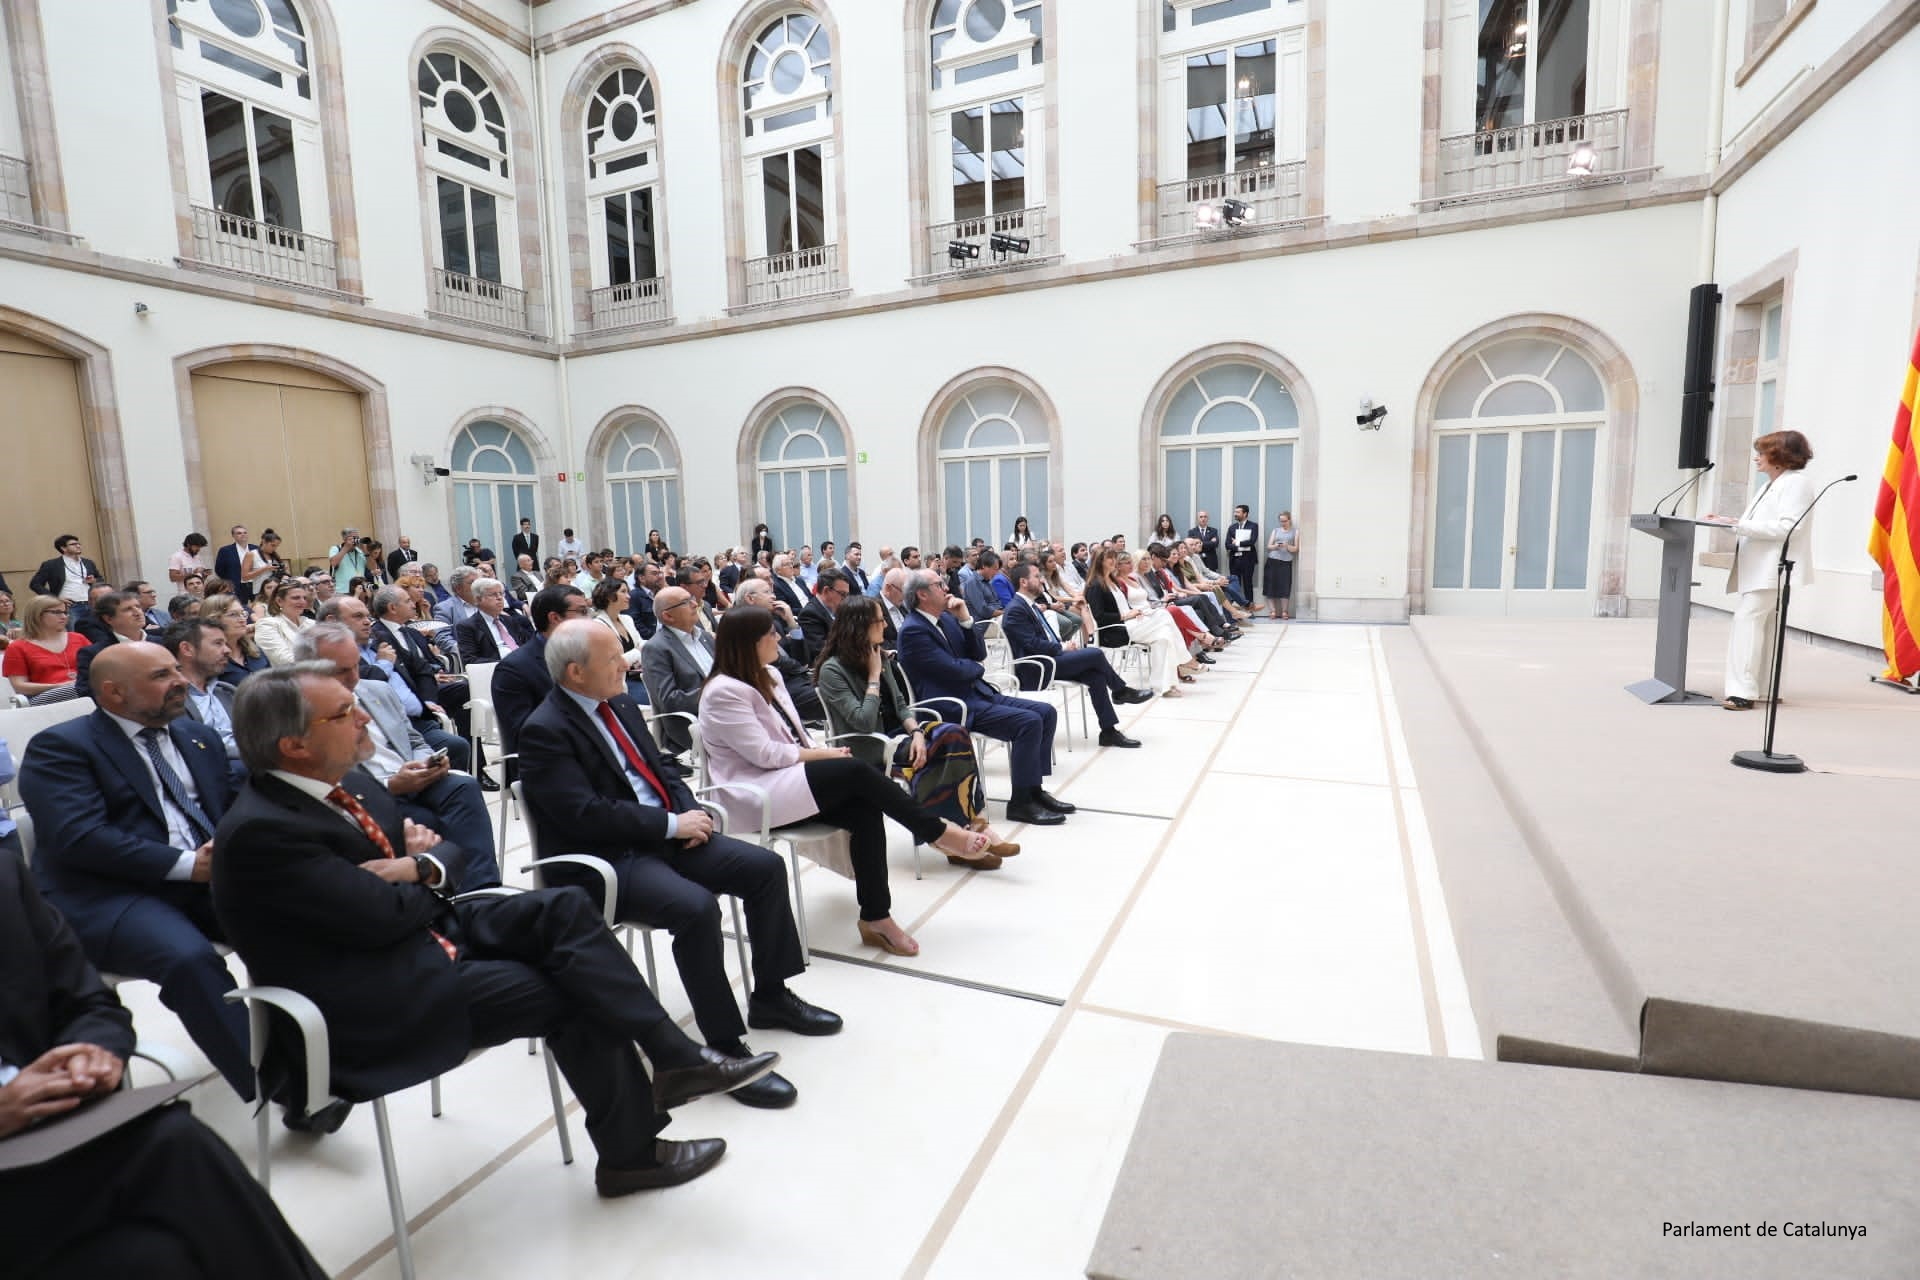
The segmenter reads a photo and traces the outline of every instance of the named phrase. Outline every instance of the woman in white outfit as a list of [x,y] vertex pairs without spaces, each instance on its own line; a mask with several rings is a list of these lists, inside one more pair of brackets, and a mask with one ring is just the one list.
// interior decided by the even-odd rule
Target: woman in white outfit
[[1145,643],[1149,649],[1148,691],[1170,697],[1180,696],[1176,681],[1191,684],[1198,669],[1170,616],[1164,611],[1147,612],[1145,588],[1140,588],[1140,601],[1133,600],[1119,573],[1125,554],[1111,547],[1100,550],[1090,563],[1085,598],[1097,629],[1099,646],[1115,649],[1129,643]]
[[306,614],[312,603],[312,592],[303,580],[295,578],[286,581],[268,606],[269,615],[256,624],[254,636],[256,645],[272,666],[279,667],[294,663],[293,643],[300,633],[316,625]]
[[1755,466],[1768,480],[1737,521],[1709,515],[1708,522],[1724,522],[1738,537],[1726,591],[1739,597],[1734,611],[1725,672],[1725,709],[1750,710],[1770,685],[1774,627],[1779,601],[1777,566],[1790,530],[1795,584],[1811,583],[1815,576],[1811,552],[1813,521],[1807,514],[1817,490],[1804,469],[1814,455],[1804,435],[1796,431],[1778,431],[1758,438],[1754,443]]

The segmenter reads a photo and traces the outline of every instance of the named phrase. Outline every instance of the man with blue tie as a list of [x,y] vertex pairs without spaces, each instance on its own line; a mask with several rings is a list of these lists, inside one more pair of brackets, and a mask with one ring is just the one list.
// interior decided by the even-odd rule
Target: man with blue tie
[[[1113,670],[1105,654],[1097,648],[1065,648],[1057,638],[1039,601],[1043,581],[1036,564],[1022,561],[1012,572],[1015,596],[1002,617],[1003,633],[1015,658],[1042,656],[1054,661],[1055,679],[1080,683],[1087,688],[1100,726],[1099,745],[1133,749],[1141,744],[1119,730],[1113,703],[1129,704],[1150,701],[1153,694],[1132,688]],[[1039,675],[1031,664],[1015,664],[1023,688],[1038,688]]]
[[968,708],[968,727],[975,733],[1008,742],[1012,787],[1007,808],[1007,821],[1032,825],[1059,825],[1076,807],[1049,795],[1041,786],[1051,767],[1056,711],[1047,704],[1004,696],[983,680],[984,641],[963,600],[950,595],[943,575],[919,569],[908,576],[903,593],[908,608],[899,627],[899,660],[911,681],[916,701],[951,697]]
[[225,938],[211,908],[212,836],[231,799],[226,751],[217,733],[183,716],[189,687],[174,657],[157,644],[138,642],[112,646],[91,667],[96,712],[42,731],[30,741],[20,765],[19,787],[36,831],[35,875],[46,898],[68,919],[92,962],[104,971],[151,979],[202,1051],[244,1099],[254,1093],[245,1011],[223,999],[236,985],[214,943]]

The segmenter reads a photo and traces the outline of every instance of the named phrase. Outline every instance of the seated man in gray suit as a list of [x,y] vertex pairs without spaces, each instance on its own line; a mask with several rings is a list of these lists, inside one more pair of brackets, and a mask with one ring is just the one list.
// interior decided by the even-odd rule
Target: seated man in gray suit
[[373,720],[367,729],[375,745],[374,754],[361,765],[365,773],[384,785],[404,816],[433,830],[458,847],[466,860],[463,866],[448,867],[449,892],[458,893],[499,885],[493,828],[478,781],[470,775],[451,772],[444,752],[436,753],[407,718],[396,694],[382,682],[360,679],[360,653],[352,629],[340,623],[319,623],[300,635],[294,645],[295,660],[331,663],[334,676],[354,694],[356,702]]
[[[697,600],[684,588],[675,586],[662,589],[655,597],[655,610],[660,629],[642,646],[642,673],[651,707],[658,713],[680,713],[697,717],[701,688],[713,666],[712,636],[697,625]],[[685,722],[669,714],[655,722],[656,734],[672,756],[682,754],[692,745]]]

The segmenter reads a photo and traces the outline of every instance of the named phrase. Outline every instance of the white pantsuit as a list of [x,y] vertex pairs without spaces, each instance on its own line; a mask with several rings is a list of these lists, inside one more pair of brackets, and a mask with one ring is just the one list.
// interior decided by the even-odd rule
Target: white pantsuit
[[1725,670],[1724,696],[1757,700],[1770,685],[1774,625],[1778,607],[1777,567],[1788,531],[1793,528],[1791,554],[1795,564],[1794,583],[1801,586],[1813,581],[1812,538],[1813,519],[1806,514],[1817,491],[1812,479],[1803,471],[1785,471],[1764,487],[1732,528],[1737,537],[1734,563],[1729,573],[1727,591],[1739,597],[1734,611]]

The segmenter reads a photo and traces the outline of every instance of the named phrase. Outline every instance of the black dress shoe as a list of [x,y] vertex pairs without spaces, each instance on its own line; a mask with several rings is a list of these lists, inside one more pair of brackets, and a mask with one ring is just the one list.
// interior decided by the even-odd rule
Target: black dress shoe
[[654,1100],[657,1110],[668,1111],[699,1097],[735,1090],[751,1083],[769,1073],[778,1062],[780,1055],[774,1052],[761,1053],[748,1058],[732,1057],[703,1045],[698,1050],[700,1065],[657,1071],[653,1083]]
[[1155,695],[1151,692],[1143,689],[1129,688],[1112,695],[1112,700],[1123,705],[1141,704],[1151,701]]
[[614,1198],[645,1190],[664,1188],[688,1182],[710,1170],[726,1152],[726,1141],[717,1138],[686,1141],[655,1139],[655,1164],[629,1169],[614,1169],[602,1164],[595,1170],[596,1191],[602,1198]]
[[298,1112],[292,1105],[288,1107],[283,1116],[283,1124],[290,1131],[321,1136],[333,1134],[342,1127],[353,1106],[350,1101],[335,1100],[312,1114]]
[[1034,802],[1009,802],[1007,809],[1007,822],[1014,824],[1022,824],[1036,826],[1062,825],[1065,821],[1064,815]]
[[1033,798],[1040,805],[1056,813],[1063,814],[1070,814],[1077,811],[1077,805],[1058,799],[1042,789],[1036,788]]
[[1200,663],[1206,665],[1216,665],[1216,660],[1207,653],[1203,652],[1195,656],[1195,660]]
[[482,773],[478,779],[480,787],[483,792],[498,792],[500,789],[500,785],[489,777]]
[[792,1106],[798,1100],[797,1088],[777,1072],[770,1072],[758,1080],[730,1092],[729,1096],[738,1102],[757,1109],[784,1109]]
[[1098,744],[1103,747],[1138,748],[1142,743],[1126,735],[1116,728],[1102,730],[1098,737]]
[[808,1036],[824,1036],[836,1034],[842,1030],[843,1022],[839,1015],[806,1002],[788,989],[783,988],[775,994],[764,998],[758,993],[750,996],[747,1007],[747,1025],[754,1029],[781,1029]]

